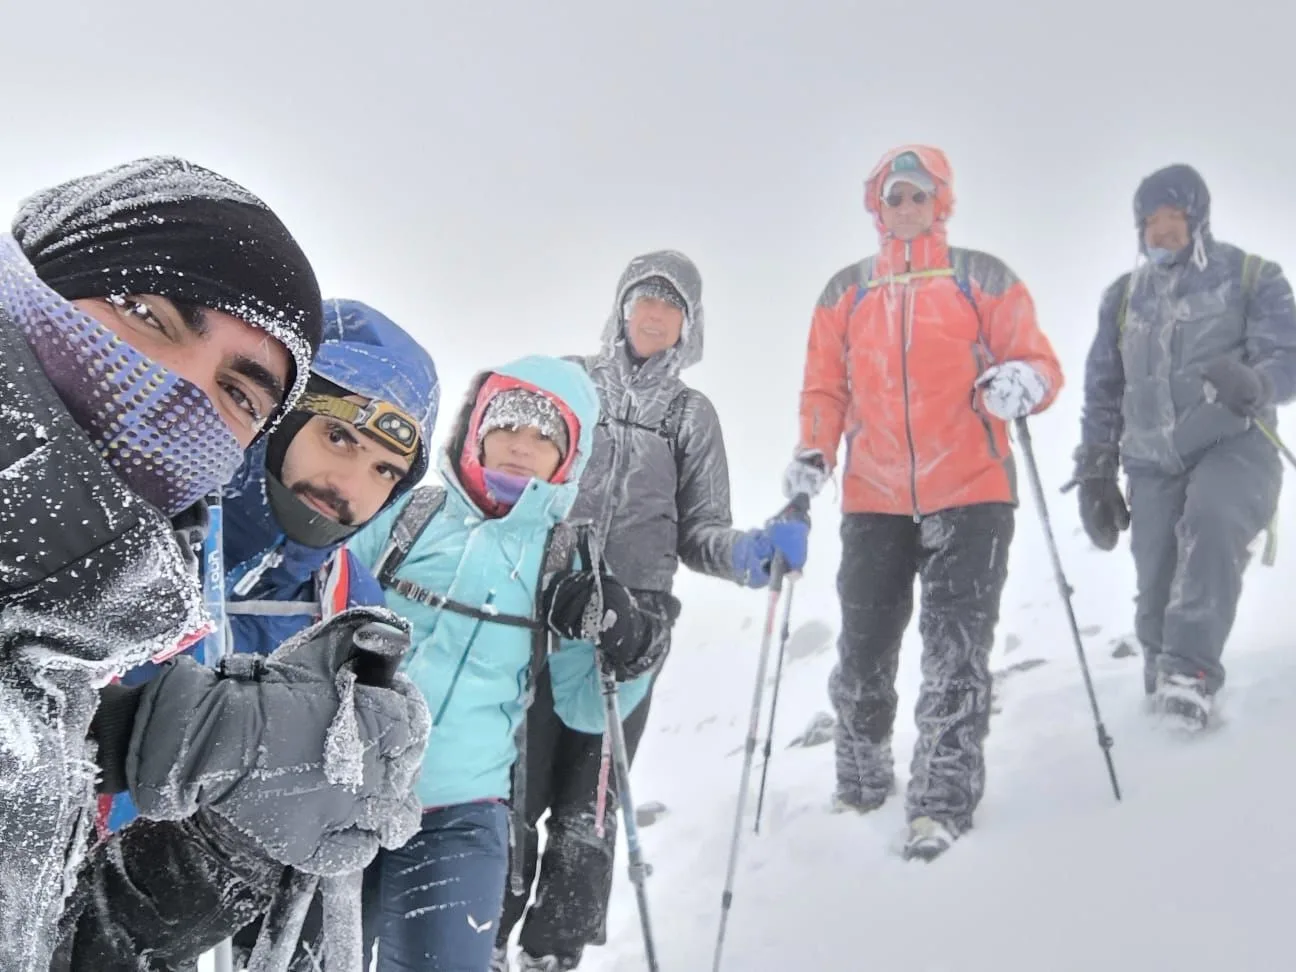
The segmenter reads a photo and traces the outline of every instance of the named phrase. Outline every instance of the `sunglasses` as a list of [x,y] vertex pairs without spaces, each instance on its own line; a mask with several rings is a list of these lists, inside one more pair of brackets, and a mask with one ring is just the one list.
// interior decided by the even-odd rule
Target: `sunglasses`
[[296,409],[314,414],[338,419],[352,425],[403,457],[411,457],[417,452],[420,435],[419,426],[410,416],[390,403],[383,401],[371,401],[363,405],[333,396],[308,392],[297,404]]
[[[906,201],[906,197],[902,192],[894,191],[885,197],[884,201],[887,206],[891,208],[898,208]],[[916,205],[923,205],[932,195],[926,191],[916,190],[907,198]]]

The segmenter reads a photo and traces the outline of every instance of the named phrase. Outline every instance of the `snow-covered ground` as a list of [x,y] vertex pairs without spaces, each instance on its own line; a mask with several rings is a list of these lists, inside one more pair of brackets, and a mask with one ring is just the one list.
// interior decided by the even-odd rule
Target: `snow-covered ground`
[[[1230,681],[1220,700],[1221,723],[1207,735],[1188,740],[1159,731],[1143,709],[1140,660],[1112,654],[1132,625],[1133,572],[1126,541],[1109,555],[1092,549],[1079,529],[1074,495],[1055,491],[1067,472],[1061,437],[1038,434],[1050,507],[1124,795],[1119,805],[1113,797],[1034,504],[1027,496],[1021,506],[993,665],[999,674],[988,753],[988,787],[974,830],[932,865],[901,860],[893,851],[904,824],[902,796],[867,817],[830,814],[831,745],[787,748],[817,714],[830,711],[825,691],[838,623],[835,574],[839,555],[837,501],[830,490],[816,502],[810,564],[795,588],[789,656],[782,686],[762,832],[751,833],[758,755],[722,967],[730,972],[849,967],[901,972],[1267,972],[1291,967],[1289,884],[1296,869],[1296,831],[1285,818],[1296,796],[1290,765],[1296,732],[1296,605],[1289,594],[1296,556],[1290,530],[1272,569],[1253,565],[1226,660]],[[669,810],[640,834],[652,870],[649,891],[662,970],[686,972],[711,968],[766,596],[682,573],[678,590],[687,604],[633,777],[638,802],[661,801]],[[622,845],[607,946],[588,950],[583,971],[626,972],[647,968]],[[921,648],[912,629],[902,658],[896,748],[901,782],[905,779]],[[1296,522],[1296,497],[1290,489],[1282,503],[1284,522]],[[1040,421],[1065,433],[1074,420],[1059,415]]]
[[[893,851],[904,821],[902,797],[867,817],[829,814],[833,747],[786,748],[818,712],[830,711],[825,691],[838,621],[833,579],[839,551],[832,497],[818,500],[811,563],[796,590],[792,639],[797,656],[785,669],[762,834],[750,832],[757,764],[726,943],[724,969],[742,971],[855,967],[901,972],[1067,972],[1071,970],[1273,970],[1291,967],[1289,881],[1296,864],[1296,832],[1285,819],[1296,792],[1289,768],[1296,731],[1296,671],[1289,578],[1295,553],[1281,550],[1275,568],[1252,567],[1239,622],[1226,657],[1230,683],[1221,698],[1222,723],[1207,736],[1184,740],[1158,729],[1143,710],[1140,660],[1113,657],[1113,642],[1131,628],[1133,577],[1126,543],[1109,555],[1093,550],[1078,532],[1074,497],[1049,490],[1052,512],[1124,794],[1119,805],[1113,797],[1033,502],[1023,500],[994,662],[997,671],[1035,661],[1000,677],[988,751],[988,789],[973,831],[934,864],[904,862]],[[637,800],[665,802],[670,812],[641,833],[654,874],[648,883],[662,969],[683,972],[711,968],[762,620],[763,596],[689,578],[681,586],[689,610],[661,684],[634,780]],[[622,847],[607,947],[590,950],[582,969],[608,972],[646,968]],[[896,752],[904,779],[921,649],[912,630],[903,656]]]

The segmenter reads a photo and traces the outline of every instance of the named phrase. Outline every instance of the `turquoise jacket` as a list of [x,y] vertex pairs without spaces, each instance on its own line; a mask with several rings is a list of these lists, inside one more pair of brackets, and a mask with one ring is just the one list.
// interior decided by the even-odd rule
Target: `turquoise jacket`
[[[506,516],[487,519],[462,487],[449,456],[459,455],[479,388],[492,373],[483,373],[474,380],[447,448],[437,466],[446,492],[445,502],[414,544],[395,575],[464,605],[511,615],[535,616],[538,584],[550,530],[566,517],[574,501],[579,478],[590,451],[600,408],[595,388],[580,366],[553,357],[529,356],[493,372],[537,386],[564,401],[580,424],[577,457],[565,484],[532,481]],[[417,789],[424,807],[439,807],[487,799],[508,799],[512,766],[517,756],[515,734],[525,714],[527,670],[531,662],[534,633],[528,629],[481,621],[455,612],[429,607],[387,590],[387,606],[411,620],[414,642],[402,669],[422,690],[434,719]],[[600,733],[605,726],[599,676],[590,643],[563,641],[549,659],[556,708],[565,723],[581,731]],[[387,543],[393,524],[408,501],[408,496],[375,519],[350,541],[347,548],[372,570]],[[645,697],[650,681],[647,676],[619,688],[623,717]]]

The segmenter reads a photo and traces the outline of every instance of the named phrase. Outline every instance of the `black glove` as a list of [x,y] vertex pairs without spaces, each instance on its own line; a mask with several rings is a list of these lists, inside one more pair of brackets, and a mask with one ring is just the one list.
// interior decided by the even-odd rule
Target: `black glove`
[[[587,570],[558,574],[545,591],[543,604],[547,622],[551,630],[565,639],[594,641],[608,667],[622,680],[635,676],[630,673],[640,668],[639,661],[653,648],[655,627],[649,615],[641,609],[629,589],[606,571],[600,574]],[[601,586],[601,603],[598,593]]]
[[114,682],[106,685],[99,691],[99,704],[91,723],[89,737],[96,742],[96,762],[100,771],[100,779],[97,785],[97,792],[103,794],[116,794],[127,790],[126,764],[135,718],[144,686],[126,686]]
[[1116,451],[1113,447],[1081,445],[1075,452],[1076,465],[1073,480],[1064,488],[1079,485],[1079,510],[1083,526],[1091,541],[1101,550],[1109,551],[1115,548],[1121,532],[1130,526],[1129,512],[1118,482],[1118,460]]
[[1263,373],[1235,358],[1221,357],[1209,363],[1204,369],[1203,378],[1207,386],[1206,393],[1208,401],[1216,401],[1242,417],[1250,417],[1273,401],[1274,390],[1270,381]]

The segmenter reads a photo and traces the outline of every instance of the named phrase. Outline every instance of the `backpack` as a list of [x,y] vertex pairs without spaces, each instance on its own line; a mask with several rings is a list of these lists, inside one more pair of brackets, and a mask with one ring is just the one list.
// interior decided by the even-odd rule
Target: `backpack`
[[588,525],[560,522],[549,531],[537,585],[535,617],[528,617],[492,612],[458,602],[395,575],[419,537],[446,502],[445,488],[435,485],[422,485],[411,491],[411,498],[394,522],[389,539],[375,564],[374,573],[382,587],[424,605],[464,615],[483,622],[528,628],[532,631],[532,651],[523,695],[524,713],[515,734],[517,757],[513,765],[510,825],[510,889],[515,896],[524,894],[524,836],[530,828],[526,818],[527,796],[527,715],[534,697],[536,680],[546,661],[554,637],[541,618],[543,593],[554,574],[571,568],[578,544],[588,545]]

